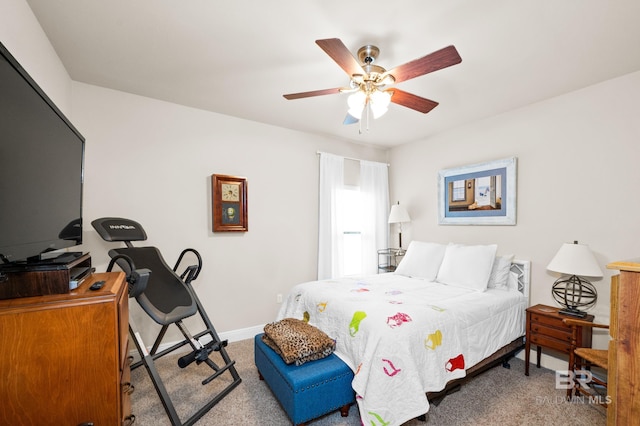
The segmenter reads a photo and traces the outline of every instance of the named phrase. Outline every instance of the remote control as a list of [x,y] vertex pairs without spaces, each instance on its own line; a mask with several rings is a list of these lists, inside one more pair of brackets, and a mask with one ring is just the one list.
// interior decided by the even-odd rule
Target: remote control
[[100,280],[102,281],[97,281],[91,285],[89,289],[93,291],[101,289],[104,286],[105,282],[104,280]]

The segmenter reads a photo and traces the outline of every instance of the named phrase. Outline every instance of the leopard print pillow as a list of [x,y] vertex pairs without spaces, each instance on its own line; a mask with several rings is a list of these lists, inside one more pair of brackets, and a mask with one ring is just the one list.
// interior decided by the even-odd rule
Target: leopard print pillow
[[300,320],[292,318],[285,318],[285,319],[265,325],[264,330],[265,334],[262,337],[263,342],[277,352],[287,364],[292,364],[301,365],[307,362],[323,358],[331,354],[335,349],[335,341],[319,329]]

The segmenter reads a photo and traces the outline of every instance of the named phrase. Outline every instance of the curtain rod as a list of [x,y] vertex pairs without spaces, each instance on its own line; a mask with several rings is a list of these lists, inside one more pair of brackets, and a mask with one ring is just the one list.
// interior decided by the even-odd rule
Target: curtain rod
[[[364,161],[372,161],[370,160],[365,160],[352,157],[341,156],[339,157],[343,157],[345,159],[353,161],[359,161],[357,162]],[[328,152],[317,151],[316,153],[317,155],[326,154],[336,155],[337,154],[326,153]],[[389,163],[386,163],[387,167],[391,167]]]

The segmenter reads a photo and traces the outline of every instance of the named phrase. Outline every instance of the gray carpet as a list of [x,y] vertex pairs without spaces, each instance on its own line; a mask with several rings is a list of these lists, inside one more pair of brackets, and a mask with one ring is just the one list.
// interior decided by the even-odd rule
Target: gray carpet
[[[511,370],[498,366],[469,381],[461,390],[445,397],[438,406],[431,404],[426,423],[415,419],[408,422],[403,426],[478,425],[604,425],[606,421],[606,410],[599,406],[586,403],[564,401],[565,390],[555,390],[555,374],[552,370],[531,368],[529,377],[524,376],[524,362],[518,359],[511,359]],[[195,425],[254,425],[275,426],[291,424],[265,383],[259,380],[253,359],[253,339],[228,344],[227,351],[235,363],[243,382],[198,421]],[[172,396],[177,411],[183,421],[199,408],[212,391],[230,382],[230,375],[226,373],[207,385],[201,385],[200,381],[209,374],[210,368],[204,364],[199,365],[193,364],[184,369],[177,368],[177,356],[168,356],[158,362],[160,374]],[[136,417],[135,426],[154,426],[171,425],[144,367],[132,371],[132,381],[136,388],[132,396],[132,410]],[[348,418],[342,418],[338,412],[330,414],[311,422],[311,426],[361,426],[357,408],[353,405]],[[211,358],[217,363],[222,364],[218,354],[214,353]]]

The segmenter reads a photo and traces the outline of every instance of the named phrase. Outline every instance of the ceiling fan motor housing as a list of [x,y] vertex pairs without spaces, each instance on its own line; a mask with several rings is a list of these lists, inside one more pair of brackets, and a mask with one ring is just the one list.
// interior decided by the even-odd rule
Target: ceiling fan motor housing
[[371,45],[365,45],[358,50],[357,55],[359,59],[363,65],[367,65],[373,63],[377,58],[379,54],[379,48],[375,46]]
[[382,67],[377,65],[373,65],[373,63],[377,58],[380,52],[378,47],[373,45],[364,45],[357,52],[358,59],[359,59],[365,72],[365,76],[357,75],[353,75],[352,78],[359,84],[369,82],[380,85],[381,75],[387,71]]

